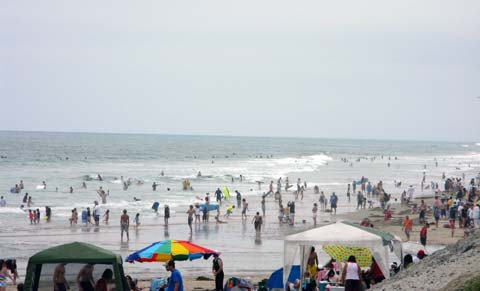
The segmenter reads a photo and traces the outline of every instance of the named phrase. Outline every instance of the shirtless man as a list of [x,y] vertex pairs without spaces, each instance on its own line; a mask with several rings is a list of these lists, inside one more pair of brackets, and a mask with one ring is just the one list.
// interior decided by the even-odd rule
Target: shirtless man
[[127,215],[127,210],[124,209],[120,219],[121,231],[121,238],[123,241],[123,233],[126,232],[127,238],[128,241],[129,239],[129,230],[128,232],[129,226],[129,215]]
[[107,194],[106,193],[101,186],[97,191],[98,195],[100,196],[102,200],[102,204],[106,204],[107,203],[106,198]]
[[192,233],[192,228],[193,216],[195,213],[195,211],[192,204],[191,206],[190,204],[189,208],[186,213],[188,214],[188,224],[190,229],[190,233]]

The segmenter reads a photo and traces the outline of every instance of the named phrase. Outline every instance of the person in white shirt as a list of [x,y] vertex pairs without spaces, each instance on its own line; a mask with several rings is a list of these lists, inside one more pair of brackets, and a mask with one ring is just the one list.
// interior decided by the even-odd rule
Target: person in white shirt
[[362,287],[362,281],[361,270],[359,266],[356,262],[356,260],[355,256],[351,255],[348,259],[343,269],[342,276],[342,281],[345,287],[344,291],[355,291],[362,290],[361,285]]
[[474,220],[475,228],[480,228],[480,208],[478,204],[474,206],[473,211],[473,216]]
[[99,225],[101,214],[101,209],[99,203],[98,205],[98,201],[95,201],[94,203],[95,205],[93,209],[93,214],[96,227],[97,226]]

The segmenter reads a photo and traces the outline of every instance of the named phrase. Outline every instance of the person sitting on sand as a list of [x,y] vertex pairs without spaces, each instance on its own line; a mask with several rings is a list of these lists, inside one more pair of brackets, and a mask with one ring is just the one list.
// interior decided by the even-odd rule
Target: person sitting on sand
[[12,277],[8,269],[6,261],[2,260],[0,260],[0,291],[6,291],[7,287],[7,278],[8,278],[13,281],[14,284],[16,284],[16,281],[14,277]]
[[94,266],[91,264],[87,264],[80,270],[77,276],[76,280],[78,285],[78,289],[81,291],[94,291],[95,282],[94,282],[93,278],[93,274]]
[[112,280],[113,276],[113,271],[110,269],[106,269],[103,273],[101,278],[97,281],[95,287],[95,291],[108,291],[108,283]]
[[286,285],[286,290],[289,291],[300,291],[301,289],[301,281],[300,279],[296,279],[294,283],[290,282],[287,282]]

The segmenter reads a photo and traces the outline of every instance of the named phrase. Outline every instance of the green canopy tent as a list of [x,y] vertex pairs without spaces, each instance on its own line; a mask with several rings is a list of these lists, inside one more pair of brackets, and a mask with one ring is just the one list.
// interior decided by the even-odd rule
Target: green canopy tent
[[30,290],[37,291],[39,288],[39,282],[42,275],[42,266],[49,264],[87,264],[111,266],[114,276],[115,290],[127,290],[123,269],[121,256],[109,251],[91,244],[80,242],[74,242],[53,247],[39,252],[29,258],[25,282],[25,290],[29,291]]

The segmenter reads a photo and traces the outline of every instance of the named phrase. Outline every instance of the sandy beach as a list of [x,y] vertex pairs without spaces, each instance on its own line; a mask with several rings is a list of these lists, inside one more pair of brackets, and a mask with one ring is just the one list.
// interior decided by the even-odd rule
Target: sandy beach
[[[54,235],[59,243],[75,240],[87,241],[109,249],[119,250],[123,257],[136,250],[147,245],[153,240],[172,239],[186,239],[207,247],[219,250],[225,266],[225,279],[234,276],[250,279],[255,284],[263,279],[268,278],[275,269],[282,267],[283,261],[283,236],[309,229],[314,227],[310,213],[313,203],[318,200],[318,195],[314,194],[312,190],[306,190],[303,201],[297,201],[297,217],[295,226],[280,225],[277,218],[278,203],[272,198],[268,198],[265,224],[261,234],[261,241],[255,241],[255,235],[251,218],[260,202],[259,197],[249,197],[250,209],[249,216],[246,221],[242,221],[238,210],[230,218],[224,219],[227,223],[219,224],[212,221],[195,227],[191,237],[188,232],[188,226],[178,217],[172,218],[167,229],[162,223],[141,225],[138,229],[131,229],[131,240],[120,242],[119,237],[119,230],[116,225],[102,226],[98,229],[74,228],[58,229],[49,236],[37,236],[36,243],[41,244],[43,239],[46,243]],[[344,201],[340,205],[338,214],[320,213],[317,226],[341,220],[348,220],[354,222],[359,222],[365,218],[369,218],[374,227],[392,233],[405,240],[405,236],[401,229],[401,219],[410,212],[409,208],[398,203],[390,204],[394,214],[390,221],[384,221],[381,208],[375,207],[371,209],[355,210],[353,199],[351,203]],[[186,290],[211,290],[214,285],[214,281],[198,281],[197,277],[202,276],[213,279],[211,272],[211,261],[197,260],[190,262],[177,262],[177,268],[182,272],[185,282]],[[124,263],[125,272],[138,279],[143,290],[148,287],[152,278],[169,276],[161,263],[140,263],[134,264]],[[433,250],[438,250],[441,246],[453,243],[462,238],[463,233],[458,232],[451,238],[449,229],[431,227],[429,231],[427,251],[430,245],[434,245]],[[413,231],[411,235],[412,239],[406,246],[405,251],[413,253],[422,248],[418,241],[419,226],[415,222]],[[24,276],[25,262],[19,261],[19,272],[21,280]],[[293,193],[286,193],[282,196],[285,202],[289,197],[294,200]],[[321,261],[325,262],[328,258],[320,255]],[[30,234],[15,234],[18,236]],[[4,235],[0,239],[6,239]]]

